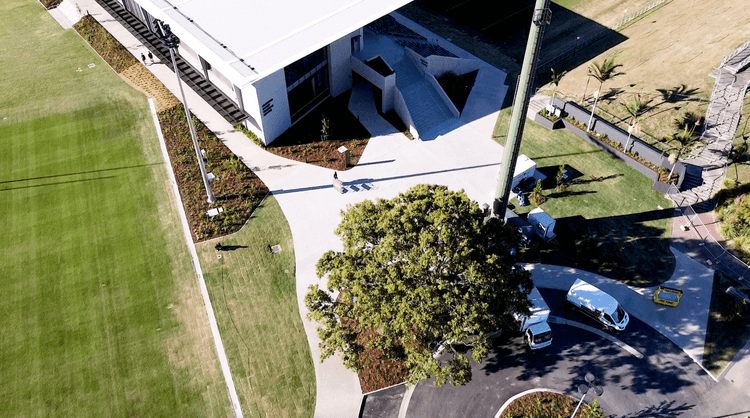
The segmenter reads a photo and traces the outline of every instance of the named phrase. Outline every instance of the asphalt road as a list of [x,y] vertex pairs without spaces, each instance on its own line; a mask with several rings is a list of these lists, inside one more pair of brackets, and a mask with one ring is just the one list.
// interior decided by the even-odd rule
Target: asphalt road
[[[597,377],[596,383],[605,390],[599,401],[607,413],[617,417],[678,417],[715,418],[744,417],[750,414],[750,397],[724,380],[716,382],[710,377],[672,342],[633,316],[625,332],[611,334],[639,351],[644,357],[639,359],[611,342],[593,333],[566,325],[550,324],[553,331],[552,346],[534,352],[524,345],[520,335],[499,337],[488,361],[472,366],[473,379],[466,387],[454,387],[449,384],[437,389],[431,382],[423,382],[416,387],[408,405],[406,417],[494,417],[505,401],[523,391],[538,388],[552,389],[574,396],[579,396],[576,387],[584,382],[583,377],[589,371]],[[367,395],[361,417],[366,418],[397,418],[404,390],[403,386]],[[574,311],[565,310],[563,291],[540,289],[554,315],[599,328],[594,321]]]

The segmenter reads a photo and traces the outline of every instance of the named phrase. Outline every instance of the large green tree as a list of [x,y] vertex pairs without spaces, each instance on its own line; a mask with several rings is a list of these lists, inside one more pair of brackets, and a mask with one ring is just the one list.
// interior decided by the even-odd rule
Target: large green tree
[[372,335],[368,343],[382,352],[385,359],[404,362],[408,370],[407,381],[411,384],[434,377],[436,386],[449,381],[454,385],[463,385],[471,380],[470,361],[461,346],[467,341],[471,342],[471,357],[476,363],[487,359],[491,345],[491,334],[499,329],[508,329],[514,325],[513,313],[529,313],[528,295],[532,286],[529,272],[514,266],[511,250],[519,244],[518,231],[503,225],[501,220],[486,217],[484,212],[462,192],[453,192],[443,186],[419,185],[391,200],[364,201],[343,212],[343,219],[336,231],[343,241],[344,252],[329,251],[317,262],[318,277],[327,278],[327,290],[317,285],[312,286],[305,299],[310,318],[318,321],[322,360],[339,352],[347,368],[358,371],[358,360],[364,349],[357,338],[362,331]]

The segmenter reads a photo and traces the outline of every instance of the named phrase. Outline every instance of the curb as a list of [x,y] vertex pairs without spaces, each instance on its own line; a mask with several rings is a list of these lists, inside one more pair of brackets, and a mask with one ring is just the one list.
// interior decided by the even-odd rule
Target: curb
[[217,355],[227,388],[230,401],[235,418],[242,418],[243,414],[238,396],[235,387],[227,358],[205,282],[199,260],[192,237],[170,160],[156,111],[153,98],[149,98],[148,102],[156,130],[173,194],[176,201],[175,205],[178,210],[186,242],[204,303],[216,349]]
[[556,390],[541,388],[536,388],[538,389],[533,389],[522,392],[514,396],[509,399],[503,404],[493,418],[501,418],[502,414],[505,410],[512,402],[521,397],[531,393],[540,392],[549,392],[559,394],[564,396],[568,396],[561,392]]

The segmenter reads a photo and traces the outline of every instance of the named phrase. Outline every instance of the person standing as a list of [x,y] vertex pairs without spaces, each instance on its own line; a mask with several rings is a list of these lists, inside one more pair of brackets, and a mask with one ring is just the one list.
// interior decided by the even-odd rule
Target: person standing
[[142,52],[141,54],[141,58],[144,65],[146,65],[146,57]]
[[147,54],[149,59],[150,59],[151,64],[155,63],[154,62],[152,53],[149,51]]

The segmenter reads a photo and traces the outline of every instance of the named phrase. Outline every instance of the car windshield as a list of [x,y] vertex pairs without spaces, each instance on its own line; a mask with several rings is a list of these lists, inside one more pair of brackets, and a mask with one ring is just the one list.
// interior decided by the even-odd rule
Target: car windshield
[[551,332],[548,331],[537,335],[534,338],[534,342],[537,344],[543,343],[551,340],[552,336]]
[[613,318],[615,323],[619,323],[623,320],[625,316],[625,312],[623,308],[618,304],[617,308],[613,315]]

